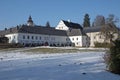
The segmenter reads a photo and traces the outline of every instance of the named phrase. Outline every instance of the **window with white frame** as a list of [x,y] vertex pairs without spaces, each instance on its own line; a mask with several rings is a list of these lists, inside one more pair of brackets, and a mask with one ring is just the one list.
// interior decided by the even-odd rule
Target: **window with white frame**
[[41,40],[41,36],[40,35],[39,40]]
[[36,37],[36,41],[38,39],[37,35]]
[[31,39],[34,39],[34,36],[31,36]]
[[78,38],[75,39],[78,40]]
[[23,39],[25,39],[25,35],[23,35]]
[[71,39],[74,41],[74,38]]
[[30,38],[28,34],[27,39],[29,39]]

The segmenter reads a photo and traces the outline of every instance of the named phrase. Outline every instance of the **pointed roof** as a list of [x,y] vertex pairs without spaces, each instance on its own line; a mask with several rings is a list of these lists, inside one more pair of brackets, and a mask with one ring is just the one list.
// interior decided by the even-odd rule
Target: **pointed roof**
[[30,22],[33,23],[33,21],[31,16],[30,14],[28,21],[26,22]]

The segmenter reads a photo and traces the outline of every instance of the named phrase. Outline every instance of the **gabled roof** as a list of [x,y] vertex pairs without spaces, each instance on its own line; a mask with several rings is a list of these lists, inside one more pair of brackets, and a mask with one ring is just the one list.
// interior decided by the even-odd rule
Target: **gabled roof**
[[67,35],[70,36],[76,36],[83,35],[87,35],[82,31],[84,30],[78,29],[71,29],[67,31]]
[[101,26],[96,26],[98,27],[87,27],[83,28],[83,30],[85,33],[96,32],[100,32],[102,28]]
[[106,24],[106,25],[97,26],[93,27],[87,27],[83,28],[83,29],[85,33],[98,32],[102,32],[100,31],[104,29],[107,30],[112,30],[110,31],[114,30],[118,31],[117,30],[119,31],[117,27],[114,25],[110,24]]
[[66,31],[58,30],[54,29],[56,28],[50,27],[36,26],[32,27],[28,26],[24,25],[26,26],[22,26],[19,30],[20,33],[30,33],[37,34],[50,35],[64,36],[68,35],[67,34]]
[[36,34],[49,35],[64,36],[76,36],[85,35],[85,32],[84,34],[83,29],[80,24],[70,22],[66,21],[63,21],[65,25],[69,27],[69,30],[68,31],[60,30],[53,28],[53,27],[39,26],[33,25],[35,26],[30,26],[24,25],[15,27],[5,30],[0,31],[0,36],[3,36],[7,34],[16,33],[29,33]]
[[24,26],[19,26],[12,28],[6,30],[0,31],[0,35],[3,36],[7,34],[16,33],[30,33],[37,34],[50,35],[64,36],[68,36],[67,35],[66,31],[58,30],[54,29],[56,28],[51,27],[47,28],[49,27],[40,26],[36,26],[32,27],[33,26],[22,25]]
[[3,36],[7,34],[16,33],[18,32],[18,27],[13,27],[15,28],[10,28],[6,30],[1,30],[0,32],[0,36]]
[[67,27],[77,29],[82,29],[81,25],[77,23],[70,22],[68,21],[62,20]]

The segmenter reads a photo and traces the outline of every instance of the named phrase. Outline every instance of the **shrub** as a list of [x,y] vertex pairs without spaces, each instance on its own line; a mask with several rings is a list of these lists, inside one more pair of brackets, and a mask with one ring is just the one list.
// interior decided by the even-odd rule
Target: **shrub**
[[103,43],[95,42],[94,45],[95,43],[95,47],[99,48],[103,47],[101,48],[110,48],[111,46],[111,44],[109,43]]
[[114,40],[114,46],[112,46],[108,52],[107,51],[104,57],[104,59],[107,65],[107,69],[112,72],[115,73],[120,74],[120,40],[116,40],[115,42]]
[[24,47],[24,46],[18,43],[16,44],[4,43],[0,43],[0,47],[1,49],[8,48],[19,48]]

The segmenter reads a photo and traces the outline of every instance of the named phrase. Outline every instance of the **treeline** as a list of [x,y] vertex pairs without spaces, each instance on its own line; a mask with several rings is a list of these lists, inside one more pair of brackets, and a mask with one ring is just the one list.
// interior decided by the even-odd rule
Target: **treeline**
[[108,17],[104,17],[103,15],[97,15],[93,22],[90,22],[90,17],[88,13],[87,13],[84,15],[83,24],[82,26],[85,27],[96,27],[100,26],[111,23],[112,24],[117,25],[115,24],[119,22],[119,18],[117,17],[113,14],[109,14]]

